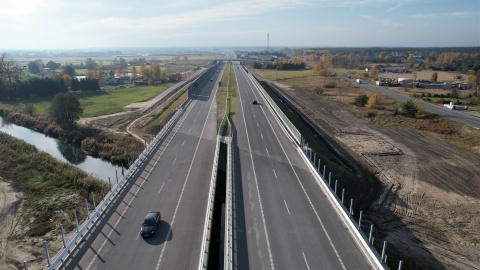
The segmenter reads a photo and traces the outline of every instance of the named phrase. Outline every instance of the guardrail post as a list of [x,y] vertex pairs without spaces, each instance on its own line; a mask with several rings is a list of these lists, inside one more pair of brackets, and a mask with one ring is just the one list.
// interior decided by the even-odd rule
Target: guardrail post
[[110,189],[111,189],[112,186],[111,183],[110,177],[108,177]]
[[44,240],[43,243],[44,243],[44,247],[46,255],[47,261],[47,266],[50,267],[51,265],[50,261],[50,257],[47,244],[47,241]]
[[62,235],[63,248],[67,247],[66,246],[65,238],[65,234],[63,226],[63,224],[60,224],[60,227]]
[[361,230],[361,224],[363,211],[360,211],[359,219],[358,224],[358,230]]
[[384,241],[382,250],[381,259],[381,263],[384,263],[385,259],[385,253],[387,241]]
[[353,199],[351,199],[350,208],[350,216],[354,215],[353,214]]
[[337,196],[337,186],[338,180],[335,180],[335,187],[334,192],[335,190],[335,196]]
[[323,178],[325,179],[326,165],[324,165],[323,174]]
[[375,225],[371,224],[370,231],[369,235],[368,242],[370,245],[373,244],[372,238],[373,230],[373,226]]
[[28,265],[27,261],[24,261],[23,265],[24,263],[24,269],[27,270],[28,270]]
[[321,159],[318,159],[318,165],[317,170],[319,174],[321,171],[320,167],[321,169]]
[[91,194],[92,196],[92,200],[94,208],[95,210],[96,208],[95,200],[94,196],[94,192],[92,190]]
[[401,270],[402,268],[403,261],[401,259],[399,262],[398,270]]
[[75,208],[74,213],[75,220],[76,226],[76,233],[80,232],[79,231],[79,227],[77,215],[76,210]]
[[116,174],[116,175],[117,185],[118,183],[118,174],[117,170],[115,170]]
[[314,152],[314,155],[313,164],[315,168],[316,156],[316,152]]
[[329,188],[331,188],[331,172],[329,172],[329,183],[328,181],[329,185]]
[[87,212],[87,219],[91,218],[90,217],[89,209],[88,205],[88,201],[89,200],[85,199],[85,203]]
[[341,196],[342,205],[344,205],[344,195],[345,189],[342,189],[342,198]]

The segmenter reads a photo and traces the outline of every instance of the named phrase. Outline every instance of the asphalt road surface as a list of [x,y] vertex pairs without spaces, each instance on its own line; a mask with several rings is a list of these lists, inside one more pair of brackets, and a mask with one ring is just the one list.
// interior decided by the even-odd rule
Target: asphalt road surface
[[[293,144],[274,118],[265,101],[246,77],[246,72],[236,63],[234,70],[237,78],[239,97],[236,114],[236,135],[234,139],[235,163],[234,206],[234,260],[233,264],[236,269],[373,269],[343,223]],[[252,104],[252,100],[257,100],[259,105]]]
[[[130,181],[123,194],[119,195],[97,226],[65,264],[66,269],[198,269],[209,188],[211,178],[216,141],[216,108],[215,97],[220,73],[215,72],[212,82],[209,77],[200,85],[190,104],[160,145],[150,157],[141,173]],[[160,211],[162,217],[155,237],[144,239],[139,235],[140,227],[147,212],[153,210]]]

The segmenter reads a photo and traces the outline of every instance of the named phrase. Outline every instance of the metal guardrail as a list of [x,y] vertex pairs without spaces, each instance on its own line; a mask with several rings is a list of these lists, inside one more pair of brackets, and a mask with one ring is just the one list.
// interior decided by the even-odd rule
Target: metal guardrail
[[315,168],[315,161],[312,162],[307,155],[302,149],[303,145],[303,140],[300,133],[270,97],[263,88],[251,74],[247,72],[247,75],[255,85],[257,89],[267,101],[269,106],[273,111],[275,117],[282,127],[290,132],[286,132],[297,144],[296,148],[300,153],[306,164],[308,164],[311,171],[314,172],[315,177],[330,200],[339,214],[344,224],[349,227],[349,231],[351,232],[355,240],[360,246],[363,252],[371,263],[374,264],[377,269],[390,269],[382,263],[386,260],[384,253],[384,249],[382,253],[382,257],[379,256],[378,252],[367,243],[368,240],[360,229],[360,227],[353,218],[351,214],[352,210],[348,211],[334,194],[332,189],[327,183],[325,179],[325,168],[322,176],[320,173],[320,168]]
[[201,251],[198,269],[202,270],[207,268],[207,260],[205,260],[205,256],[208,252],[207,246],[208,246],[207,236],[211,229],[213,210],[214,204],[213,206],[214,199],[217,175],[217,171],[219,155],[220,147],[220,136],[217,135],[217,139],[215,152],[212,173],[210,184],[208,200],[206,212],[205,216],[204,231],[202,241]]
[[[227,165],[226,184],[225,207],[225,221],[224,244],[224,270],[228,270],[233,269],[233,222],[233,193],[232,189],[233,173],[233,151],[232,147],[233,133],[229,132],[230,136],[226,138],[227,148]],[[227,119],[230,128],[231,126],[231,122]]]
[[290,133],[297,143],[298,145],[299,143],[300,145],[302,136],[301,135],[297,128],[292,124],[288,118],[281,110],[276,104],[273,100],[263,88],[257,81],[250,73],[247,73],[247,75],[251,80],[267,102],[274,111],[281,121],[282,122],[284,126]]

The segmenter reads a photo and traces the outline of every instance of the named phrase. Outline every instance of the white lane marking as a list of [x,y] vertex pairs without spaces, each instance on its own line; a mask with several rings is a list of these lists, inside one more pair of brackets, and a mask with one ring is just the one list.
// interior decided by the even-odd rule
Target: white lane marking
[[195,118],[194,121],[195,124],[197,118]]
[[[198,151],[199,146],[203,137],[203,136],[207,122],[208,122],[210,113],[211,113],[214,102],[211,102],[210,108],[206,117],[205,120],[201,133],[199,137],[197,145],[195,149],[189,169],[179,197],[170,226],[163,245],[162,250],[155,269],[157,270],[160,269],[160,265],[164,254],[165,249],[168,243],[167,239],[168,240],[171,234],[173,225],[174,225],[179,206],[181,202],[185,188],[189,178],[190,173]],[[212,96],[216,96],[216,89],[214,95]],[[214,88],[217,89],[219,88]]]
[[172,164],[173,167],[175,163],[177,159],[177,158],[175,158]]
[[256,123],[259,128],[259,126],[258,121],[257,123]]
[[267,154],[269,157],[269,152],[267,147],[266,150]]
[[308,263],[305,256],[304,252],[302,252],[304,258],[307,268],[307,270],[310,270]]
[[[109,239],[111,235],[116,229],[116,227],[124,215],[136,196],[138,192],[148,178],[151,173],[151,169],[147,174],[136,193],[134,195],[131,199],[127,206],[125,208],[121,215],[108,234],[106,238],[89,264],[86,269],[90,269],[92,265],[102,250]],[[163,152],[159,155],[163,157],[163,155],[168,146],[174,138],[180,127],[183,123],[186,117],[190,113],[191,107],[187,112],[186,116],[182,120],[180,123],[179,128],[176,129],[174,133],[171,137],[166,146],[162,151]],[[154,168],[160,159],[160,158],[156,160],[153,166]],[[138,234],[137,237],[138,239]]]
[[[335,246],[322,221],[310,198],[307,193],[304,186],[303,186],[297,173],[287,154],[276,133],[276,132],[272,132],[276,138],[291,168],[294,173],[297,180],[303,191],[319,222],[323,230],[326,235],[331,246],[338,260],[341,265],[342,269],[346,270],[346,268],[340,256],[338,251]],[[263,106],[261,109],[263,112],[267,121],[269,124],[270,128],[274,131],[274,129],[272,125],[263,108]]]
[[289,209],[287,204],[285,200],[284,201],[288,214],[290,215]]
[[253,114],[254,118],[256,118],[256,116],[257,115]]
[[[255,166],[251,149],[248,132],[246,134],[249,150],[253,171],[258,200],[259,200],[259,206],[263,223],[263,227],[265,232],[265,235],[269,257],[272,270],[274,269],[274,264],[270,245],[268,235],[265,218],[261,199],[260,194],[257,178],[255,170]],[[247,126],[246,124],[241,95],[239,95],[239,97],[241,105],[245,129],[247,131]]]
[[190,128],[188,133],[191,133],[191,128]]
[[166,182],[162,183],[162,185],[159,191],[158,190],[158,194],[160,194],[162,190],[165,183]]
[[262,139],[264,138],[262,133],[260,134]]
[[183,141],[182,146],[183,147],[186,141]]
[[277,180],[278,178],[274,169],[272,169],[275,177]]

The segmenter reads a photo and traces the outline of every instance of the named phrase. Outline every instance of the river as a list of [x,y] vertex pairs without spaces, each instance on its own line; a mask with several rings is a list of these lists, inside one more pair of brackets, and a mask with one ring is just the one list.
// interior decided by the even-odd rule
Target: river
[[112,184],[116,182],[116,172],[119,178],[122,176],[122,167],[113,164],[102,159],[89,156],[78,147],[70,145],[60,140],[48,137],[43,134],[14,124],[8,123],[0,116],[0,131],[1,131],[35,146],[39,150],[46,152],[60,160],[71,164],[81,169],[91,175],[107,182],[110,176]]

